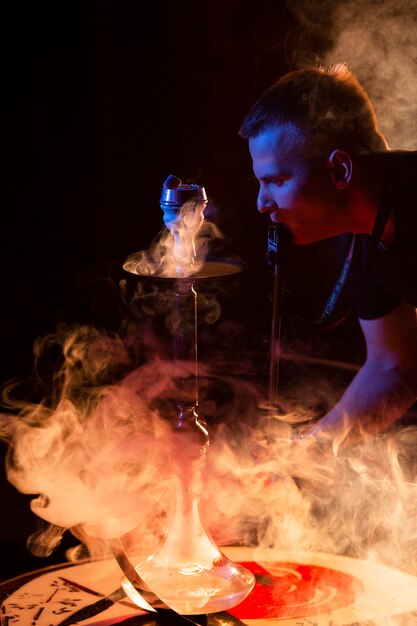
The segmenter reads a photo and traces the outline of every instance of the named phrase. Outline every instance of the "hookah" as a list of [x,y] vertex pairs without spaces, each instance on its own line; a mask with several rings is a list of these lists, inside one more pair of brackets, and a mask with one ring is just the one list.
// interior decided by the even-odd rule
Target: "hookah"
[[[176,492],[175,510],[167,535],[156,551],[129,571],[131,575],[124,578],[122,583],[125,593],[135,602],[137,598],[137,585],[131,584],[135,577],[146,584],[145,593],[149,591],[171,609],[182,615],[193,615],[227,610],[243,601],[253,589],[255,582],[254,575],[244,567],[233,562],[222,553],[202,523],[199,510],[201,493],[204,487],[204,475],[210,439],[206,423],[198,414],[197,327],[198,294],[200,282],[229,276],[241,271],[241,265],[228,259],[202,260],[197,258],[194,239],[204,220],[203,212],[208,200],[203,186],[183,183],[171,174],[164,183],[160,201],[165,225],[173,238],[173,264],[169,269],[160,266],[151,278],[172,282],[175,289],[173,310],[174,354],[175,362],[179,364],[183,361],[193,362],[194,375],[186,377],[178,375],[179,388],[175,414],[171,420],[172,431],[168,450]],[[136,255],[127,258],[123,266],[126,271],[143,278],[141,266]],[[183,238],[184,228],[192,231],[191,237]]]

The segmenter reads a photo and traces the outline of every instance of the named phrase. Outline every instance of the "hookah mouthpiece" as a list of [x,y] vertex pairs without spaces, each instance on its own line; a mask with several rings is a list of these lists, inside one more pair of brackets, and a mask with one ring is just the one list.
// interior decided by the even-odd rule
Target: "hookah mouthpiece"
[[283,254],[287,253],[291,243],[291,232],[282,224],[273,223],[268,226],[267,241],[266,259],[269,270],[274,270]]
[[207,203],[207,195],[204,187],[194,184],[183,184],[180,179],[173,175],[169,175],[163,185],[160,200],[160,205],[163,212],[163,220],[167,228],[177,218],[181,208],[186,202]]

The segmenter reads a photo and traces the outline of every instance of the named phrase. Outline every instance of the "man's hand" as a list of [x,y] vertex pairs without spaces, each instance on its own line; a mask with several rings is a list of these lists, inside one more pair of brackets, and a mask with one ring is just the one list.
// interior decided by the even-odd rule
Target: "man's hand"
[[407,303],[401,303],[395,310],[381,318],[373,320],[359,320],[366,340],[367,356],[365,363],[355,376],[336,405],[306,433],[324,441],[332,441],[337,444],[356,442],[358,438],[385,430],[394,424],[417,399],[417,324],[416,309]]

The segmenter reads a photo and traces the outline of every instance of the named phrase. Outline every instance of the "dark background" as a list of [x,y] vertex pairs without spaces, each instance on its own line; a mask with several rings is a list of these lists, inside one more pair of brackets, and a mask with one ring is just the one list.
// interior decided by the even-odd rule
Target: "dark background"
[[[309,31],[284,2],[261,0],[254,2],[225,1],[96,2],[28,2],[10,2],[3,11],[3,133],[5,137],[1,243],[1,382],[29,376],[32,368],[34,340],[54,331],[58,323],[84,323],[117,330],[124,313],[120,303],[119,282],[123,276],[122,263],[128,254],[147,247],[163,226],[159,202],[162,183],[169,173],[205,186],[217,224],[224,235],[223,249],[244,259],[248,266],[239,288],[225,307],[225,316],[245,326],[242,348],[253,346],[270,331],[270,276],[265,263],[267,220],[256,213],[256,188],[246,144],[237,134],[239,126],[252,101],[279,76],[296,67],[301,50],[326,51],[333,42]],[[336,276],[327,242],[290,251],[286,263],[289,294],[283,336],[303,354],[357,363],[362,356],[363,346],[354,319],[324,335],[311,331],[309,321],[319,310]],[[29,511],[29,497],[19,494],[0,471],[0,567],[2,579],[64,560],[64,549],[71,538],[48,560],[31,556],[24,543],[39,523]],[[1,443],[2,467],[7,445]]]

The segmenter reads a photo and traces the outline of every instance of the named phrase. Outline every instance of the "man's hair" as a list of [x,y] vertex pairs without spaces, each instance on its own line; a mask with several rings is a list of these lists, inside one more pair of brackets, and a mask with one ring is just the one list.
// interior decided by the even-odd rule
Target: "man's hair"
[[367,94],[356,78],[345,64],[336,64],[327,69],[319,68],[312,68],[296,70],[284,75],[257,100],[245,118],[238,134],[245,139],[253,138],[265,131],[286,123],[293,123],[300,131],[309,155],[315,156],[336,148],[346,147],[355,152],[362,151],[379,151],[387,149],[386,142],[379,130],[374,108]]

